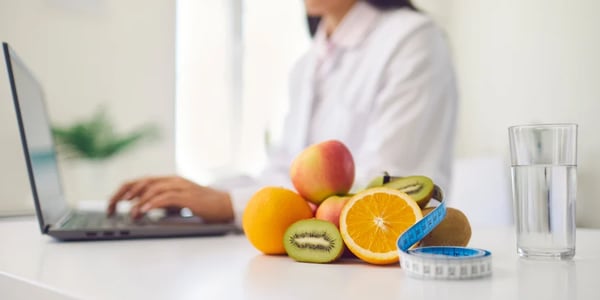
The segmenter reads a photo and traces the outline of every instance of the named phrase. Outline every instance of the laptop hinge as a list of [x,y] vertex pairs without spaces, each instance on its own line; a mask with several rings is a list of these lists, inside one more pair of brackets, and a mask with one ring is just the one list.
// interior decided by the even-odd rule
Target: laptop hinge
[[52,224],[47,224],[47,230],[49,230],[51,226],[54,226],[56,228],[62,228],[63,224],[67,222],[72,216],[74,214],[72,210],[69,210],[67,213],[63,214],[63,216],[56,221],[54,225]]
[[50,225],[45,225],[43,229],[43,233],[45,233],[45,234],[49,232]]

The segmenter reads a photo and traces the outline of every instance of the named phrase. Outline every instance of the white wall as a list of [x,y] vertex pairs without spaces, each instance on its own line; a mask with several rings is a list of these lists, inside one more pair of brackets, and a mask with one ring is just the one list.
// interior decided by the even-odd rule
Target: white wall
[[[457,147],[457,158],[496,156],[503,158],[507,169],[509,165],[508,138],[507,128],[512,125],[538,122],[543,123],[570,122],[579,123],[578,210],[578,225],[600,227],[600,202],[596,199],[600,192],[600,158],[597,154],[600,147],[600,139],[597,132],[600,127],[600,81],[600,19],[596,16],[600,8],[600,1],[590,0],[530,0],[526,1],[512,0],[499,1],[487,0],[457,0],[438,2],[431,0],[422,0],[423,6],[431,10],[434,16],[442,16],[441,22],[448,32],[454,53],[459,81],[461,101]],[[493,180],[496,174],[480,174]]]
[[200,1],[192,0],[179,0],[177,8],[177,143],[177,167],[180,174],[202,183],[208,183],[216,179],[236,174],[257,172],[265,161],[265,134],[268,130],[274,139],[281,134],[280,130],[288,100],[288,76],[292,65],[310,46],[304,10],[302,1],[251,0]]
[[[45,88],[51,118],[57,123],[66,124],[91,115],[99,105],[105,103],[118,131],[126,132],[146,123],[154,123],[160,127],[161,139],[111,160],[93,189],[102,197],[109,195],[124,179],[144,175],[174,173],[174,161],[173,122],[174,118],[175,10],[175,1],[61,0],[30,0],[18,1],[0,0],[0,40],[9,42],[38,78]],[[2,167],[0,171],[0,199],[20,199],[29,192],[16,129],[12,103],[2,94],[1,104],[0,135],[4,147],[0,152],[1,162],[11,162],[10,169]],[[79,189],[75,186],[82,175],[80,167],[68,162],[65,166],[67,193],[73,198],[90,195],[89,191]]]
[[177,74],[177,91],[176,126],[177,130],[176,143],[177,170],[183,175],[198,182],[205,182],[213,172],[222,172],[234,158],[232,132],[234,125],[231,113],[234,95],[234,73],[236,69],[233,63],[234,51],[233,10],[232,1],[210,1],[178,0],[177,5],[177,58],[176,62]]
[[[254,141],[264,141],[267,131],[271,143],[277,143],[281,138],[285,114],[288,108],[289,94],[289,75],[292,68],[299,58],[310,48],[311,38],[307,27],[305,9],[302,1],[246,0],[244,10],[244,59],[243,112],[242,147],[241,166],[243,170],[251,170],[261,165],[256,162],[265,162],[266,144]],[[273,24],[277,24],[278,30],[273,30]]]
[[13,107],[13,105],[8,77],[4,64],[4,55],[0,53],[0,150],[0,215],[11,215],[16,214],[31,213],[33,206],[32,201],[28,201],[30,193],[27,188],[25,162],[21,154],[21,145],[19,141],[17,122]]

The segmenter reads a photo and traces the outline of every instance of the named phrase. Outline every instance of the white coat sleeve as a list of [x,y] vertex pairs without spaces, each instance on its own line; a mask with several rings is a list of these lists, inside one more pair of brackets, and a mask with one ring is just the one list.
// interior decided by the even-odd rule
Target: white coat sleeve
[[446,43],[441,31],[431,23],[425,23],[398,44],[387,63],[373,107],[368,116],[366,133],[359,149],[355,155],[357,163],[357,184],[364,186],[371,179],[387,170],[390,174],[402,176],[419,174],[428,176],[444,188],[449,184],[457,101],[453,70]]

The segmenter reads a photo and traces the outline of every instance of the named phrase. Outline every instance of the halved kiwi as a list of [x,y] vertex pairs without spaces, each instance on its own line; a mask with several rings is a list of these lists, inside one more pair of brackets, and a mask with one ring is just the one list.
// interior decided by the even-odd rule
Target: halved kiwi
[[421,208],[424,208],[429,202],[433,195],[435,185],[431,179],[425,176],[408,176],[392,179],[390,182],[383,184],[383,187],[387,187],[401,191],[407,194],[413,198]]
[[386,171],[384,171],[382,175],[376,177],[371,180],[364,189],[366,189],[383,186],[385,184],[391,181],[401,178],[403,177],[398,176],[392,176]]
[[286,231],[283,239],[284,247],[288,255],[297,261],[315,263],[326,263],[335,261],[342,255],[344,248],[344,244],[340,233],[335,224],[328,221],[313,219],[301,220],[291,225]]

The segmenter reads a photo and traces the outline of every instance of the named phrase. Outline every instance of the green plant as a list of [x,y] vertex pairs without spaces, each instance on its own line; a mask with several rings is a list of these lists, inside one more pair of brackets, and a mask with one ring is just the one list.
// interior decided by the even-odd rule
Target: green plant
[[104,160],[130,149],[139,144],[140,142],[158,137],[158,131],[156,127],[152,125],[145,125],[125,134],[117,134],[114,130],[113,126],[104,109],[98,109],[91,118],[79,121],[67,126],[52,126],[52,132],[58,147],[58,151],[66,158],[77,158],[93,160]]

